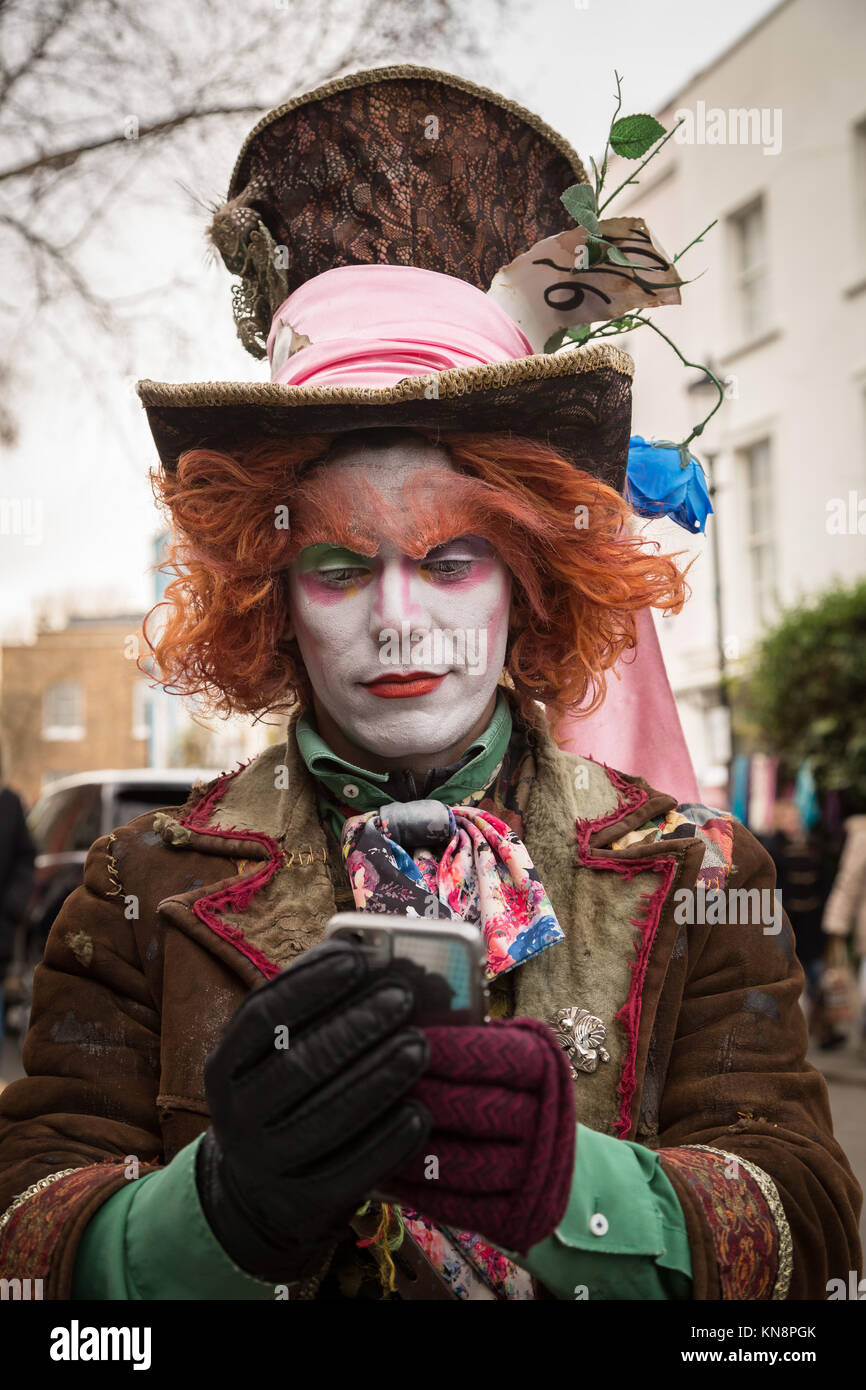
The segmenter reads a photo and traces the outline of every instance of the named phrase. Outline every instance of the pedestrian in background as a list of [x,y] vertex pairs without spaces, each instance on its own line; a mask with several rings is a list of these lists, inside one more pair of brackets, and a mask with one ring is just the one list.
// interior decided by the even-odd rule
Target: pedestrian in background
[[28,829],[21,800],[13,790],[2,783],[2,769],[0,769],[0,1046],[5,1035],[5,1009],[4,1005],[5,977],[13,952],[15,930],[25,913],[33,882],[35,848]]
[[846,838],[837,874],[823,915],[823,929],[827,936],[838,940],[840,945],[853,933],[854,950],[859,960],[859,1016],[857,1022],[857,1041],[860,1052],[866,1059],[866,813],[849,816],[845,822]]
[[826,854],[818,834],[805,828],[799,809],[793,801],[775,802],[772,833],[760,838],[774,861],[782,904],[788,915],[795,933],[797,954],[805,972],[803,1003],[813,1038],[824,1051],[839,1046],[846,1041],[846,1034],[838,1030],[823,1008],[823,983],[826,965],[827,938],[823,925],[824,913],[832,885],[832,876],[828,871]]

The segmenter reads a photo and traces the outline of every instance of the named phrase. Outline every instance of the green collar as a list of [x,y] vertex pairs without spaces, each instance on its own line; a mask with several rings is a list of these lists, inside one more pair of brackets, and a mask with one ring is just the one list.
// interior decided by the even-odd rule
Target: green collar
[[319,734],[311,715],[303,714],[295,726],[298,749],[305,764],[318,784],[320,811],[339,837],[346,814],[357,814],[377,809],[389,801],[413,799],[420,797],[437,800],[449,805],[459,805],[482,797],[499,770],[512,733],[512,716],[508,701],[500,689],[491,722],[471,745],[458,766],[440,770],[448,776],[432,788],[414,789],[411,777],[404,773],[379,773],[360,768],[335,755]]

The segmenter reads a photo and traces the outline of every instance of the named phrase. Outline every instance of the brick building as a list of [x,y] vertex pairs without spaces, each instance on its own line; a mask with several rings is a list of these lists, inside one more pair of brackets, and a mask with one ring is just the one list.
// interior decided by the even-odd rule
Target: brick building
[[101,618],[72,618],[61,631],[41,630],[31,644],[3,646],[0,688],[0,747],[3,779],[32,804],[48,783],[60,777],[99,768],[141,768],[148,763],[147,682],[136,666],[135,657],[145,648],[140,635],[142,614]]

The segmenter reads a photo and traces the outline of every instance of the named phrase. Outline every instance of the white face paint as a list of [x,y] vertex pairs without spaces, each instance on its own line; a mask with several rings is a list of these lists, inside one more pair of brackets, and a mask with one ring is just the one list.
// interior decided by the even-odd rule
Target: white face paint
[[317,700],[352,743],[384,759],[427,757],[452,748],[472,732],[492,699],[505,660],[511,592],[511,573],[490,543],[474,534],[446,540],[419,559],[406,553],[380,529],[375,501],[377,493],[384,507],[404,507],[422,473],[425,486],[454,487],[447,475],[456,472],[445,450],[420,440],[354,449],[328,463],[328,478],[351,483],[366,527],[380,543],[375,557],[348,550],[336,540],[305,547],[289,570],[290,609],[294,632]]

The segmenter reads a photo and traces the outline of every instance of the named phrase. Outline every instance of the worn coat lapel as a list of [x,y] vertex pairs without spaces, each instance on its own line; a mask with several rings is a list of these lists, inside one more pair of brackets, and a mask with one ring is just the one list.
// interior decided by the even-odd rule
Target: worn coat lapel
[[[162,900],[160,909],[173,923],[213,947],[214,938],[231,946],[260,977],[271,978],[303,951],[316,944],[335,909],[324,833],[317,817],[312,782],[302,764],[291,726],[286,741],[268,750],[239,771],[217,780],[206,793],[176,815],[159,817],[155,828],[167,844],[179,849],[190,848],[219,857],[218,876],[200,887]],[[255,983],[247,968],[239,972]]]
[[610,842],[676,806],[676,798],[653,791],[642,779],[626,778],[601,765],[560,750],[544,727],[536,731],[537,772],[525,818],[525,841],[566,935],[566,940],[529,961],[514,973],[515,1013],[552,1021],[559,1008],[584,1008],[602,1020],[606,1030],[604,1045],[611,1058],[592,1073],[580,1073],[575,1081],[579,1118],[593,1128],[623,1136],[633,1129],[642,1072],[658,1000],[658,990],[648,1000],[644,986],[651,960],[660,988],[675,939],[665,908],[674,882],[701,851],[691,841],[610,850]]

